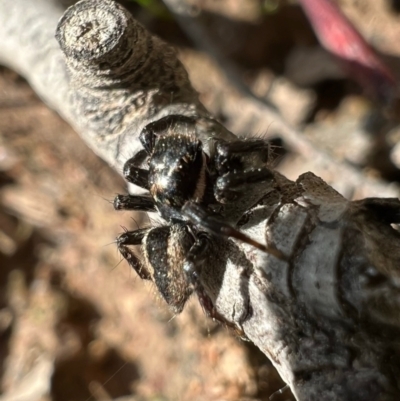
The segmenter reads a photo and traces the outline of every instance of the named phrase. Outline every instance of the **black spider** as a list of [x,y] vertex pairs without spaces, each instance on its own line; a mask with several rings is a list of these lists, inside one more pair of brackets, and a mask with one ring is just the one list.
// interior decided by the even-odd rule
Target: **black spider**
[[[135,270],[141,278],[154,281],[161,295],[176,314],[181,312],[187,300],[193,291],[197,293],[201,304],[209,315],[216,317],[212,303],[203,288],[199,278],[201,267],[206,261],[212,246],[212,236],[233,237],[280,257],[282,256],[276,248],[262,245],[248,237],[233,227],[247,210],[265,194],[266,183],[273,181],[273,174],[266,165],[269,153],[268,143],[263,140],[239,140],[230,142],[211,138],[213,145],[209,155],[203,151],[203,145],[196,134],[196,130],[202,122],[198,119],[172,115],[150,124],[140,133],[140,140],[144,148],[125,163],[123,174],[128,182],[135,184],[149,191],[149,195],[119,195],[115,198],[114,207],[118,210],[136,210],[152,212],[157,211],[168,225],[141,229],[126,232],[117,238],[118,247],[122,255]],[[141,245],[143,256],[142,262],[129,248],[133,245]]]

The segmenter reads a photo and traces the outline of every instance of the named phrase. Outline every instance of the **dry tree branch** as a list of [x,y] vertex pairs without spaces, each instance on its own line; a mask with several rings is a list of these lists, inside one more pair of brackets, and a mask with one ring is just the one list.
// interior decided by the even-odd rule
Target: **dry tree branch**
[[[399,329],[399,235],[389,224],[399,222],[399,201],[395,199],[349,202],[312,173],[303,174],[295,183],[276,173],[274,181],[266,190],[266,196],[256,211],[248,215],[240,229],[262,241],[266,238],[288,256],[288,261],[277,260],[272,256],[229,240],[221,240],[216,244],[218,248],[201,278],[219,313],[259,347],[272,361],[299,400],[358,400],[362,401],[395,400],[400,399],[398,339]],[[202,121],[198,128],[198,134],[205,142],[210,135],[227,138],[235,138],[205,110],[191,86],[186,72],[170,47],[148,33],[120,6],[109,0],[80,2],[68,10],[58,24],[57,36],[62,52],[54,38],[55,27],[62,11],[49,1],[0,0],[0,62],[16,70],[26,77],[41,97],[64,117],[81,135],[93,150],[119,171],[125,160],[139,148],[138,135],[144,126],[167,115],[177,114],[195,117]],[[285,135],[295,143],[299,134],[287,125],[279,115],[273,114]],[[322,158],[332,168],[331,161],[301,141],[296,146],[310,157]],[[357,186],[365,180],[350,167],[341,166],[344,175]],[[266,111],[265,106],[259,105],[261,113]]]

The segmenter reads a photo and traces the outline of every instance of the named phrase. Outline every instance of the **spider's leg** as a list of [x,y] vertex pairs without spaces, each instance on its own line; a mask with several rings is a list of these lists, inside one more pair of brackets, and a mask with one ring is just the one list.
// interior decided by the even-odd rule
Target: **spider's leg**
[[400,202],[398,198],[388,198],[384,199],[380,198],[367,198],[360,201],[355,202],[362,206],[366,212],[366,213],[387,224],[400,224]]
[[263,193],[269,188],[266,184],[274,182],[274,175],[270,169],[266,167],[253,169],[245,171],[237,171],[229,172],[218,178],[215,183],[214,192],[216,199],[221,203],[225,203],[232,202],[244,197],[249,196],[250,192],[259,191]]
[[139,259],[129,247],[130,246],[141,245],[144,238],[150,229],[147,228],[145,229],[141,229],[134,231],[128,231],[118,236],[116,241],[119,250],[121,254],[124,258],[129,264],[137,273],[141,279],[150,280],[152,279],[151,272],[141,263]]
[[[142,229],[126,232],[117,238],[118,247],[122,255],[135,270],[142,279],[150,280],[154,282],[160,294],[174,313],[180,313],[192,293],[193,289],[189,284],[185,273],[183,267],[185,256],[194,242],[193,236],[189,232],[186,225],[178,224],[170,226],[165,226]],[[143,257],[142,263],[129,246],[140,245]]]
[[270,146],[267,140],[259,139],[251,139],[241,140],[239,139],[234,141],[230,141],[216,140],[216,150],[218,154],[224,157],[228,157],[235,153],[243,153],[258,152],[263,153],[268,156]]
[[216,310],[212,301],[206,292],[200,280],[202,267],[210,253],[211,246],[210,237],[206,232],[201,232],[196,235],[196,239],[186,256],[183,268],[189,282],[193,288],[197,295],[202,308],[207,316],[221,321],[222,318]]
[[267,140],[256,139],[249,139],[245,140],[228,141],[218,140],[215,143],[215,150],[214,163],[219,175],[222,175],[230,171],[240,170],[242,171],[255,163],[260,167],[264,165],[269,161],[270,155],[270,146]]
[[218,312],[213,303],[211,299],[206,292],[203,286],[200,282],[197,282],[195,289],[196,294],[198,298],[200,304],[206,316],[214,320],[216,320],[229,327],[234,329],[238,335],[243,336],[244,334],[236,325],[229,321],[222,315]]
[[132,157],[125,162],[123,170],[123,175],[126,180],[127,181],[140,187],[149,190],[149,185],[148,180],[149,174],[148,170],[137,167],[142,165],[148,156],[146,150],[141,150]]
[[189,282],[196,288],[199,282],[199,279],[202,266],[209,256],[211,245],[211,240],[209,235],[205,232],[201,232],[196,235],[195,241],[190,249],[185,258],[186,259],[184,263],[183,268],[187,276]]
[[216,235],[235,238],[243,242],[253,246],[282,260],[287,260],[287,257],[272,244],[264,245],[259,243],[233,227],[227,224],[222,220],[211,214],[201,206],[193,202],[188,202],[183,206],[182,211],[183,215],[187,217],[192,223]]
[[267,166],[270,156],[270,146],[268,141],[260,139],[249,139],[245,140],[228,141],[218,140],[215,142],[213,159],[215,175],[214,196],[217,201],[224,204],[236,202],[239,200],[252,203],[255,202],[271,189],[269,184],[274,183],[274,174]]
[[142,145],[148,154],[151,155],[153,151],[156,141],[156,137],[164,134],[169,131],[173,127],[175,127],[180,124],[189,125],[193,126],[195,123],[195,119],[188,117],[180,115],[169,115],[158,120],[148,124],[141,132],[139,136],[139,139]]
[[201,272],[202,266],[207,260],[207,259],[212,251],[213,253],[211,239],[208,233],[201,232],[197,234],[195,242],[187,254],[185,262],[183,266],[185,272],[188,280],[196,293],[200,304],[206,316],[218,321],[236,330],[239,335],[243,335],[238,328],[238,327],[227,320],[218,312],[201,282]]
[[117,195],[114,200],[113,204],[115,210],[132,210],[150,212],[155,212],[156,210],[154,200],[150,196],[128,195]]

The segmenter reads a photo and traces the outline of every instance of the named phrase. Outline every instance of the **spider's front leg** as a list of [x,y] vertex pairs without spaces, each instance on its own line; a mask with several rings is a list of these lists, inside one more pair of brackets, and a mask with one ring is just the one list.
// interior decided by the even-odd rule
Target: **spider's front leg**
[[225,204],[253,198],[262,197],[269,187],[268,184],[272,184],[274,180],[274,175],[271,169],[266,166],[270,158],[270,146],[268,142],[264,140],[252,140],[240,140],[229,142],[219,140],[215,142],[214,166],[217,176],[214,188],[214,193],[218,202]]
[[115,210],[132,210],[150,212],[156,212],[156,209],[153,198],[148,196],[130,195],[117,195],[114,199],[113,205]]
[[[128,182],[148,190],[149,188],[149,171],[140,167],[145,161],[148,156],[147,152],[145,150],[141,150],[136,155],[129,159],[127,161],[124,166],[123,173],[124,177]],[[144,195],[117,195],[114,200],[114,206],[115,210],[131,210],[149,212],[155,212],[156,209],[154,201],[152,197]]]
[[117,237],[116,241],[119,251],[123,257],[133,269],[134,269],[141,279],[146,280],[152,280],[152,276],[151,272],[146,265],[142,263],[132,250],[130,246],[142,245],[143,240],[150,229],[147,228],[145,229],[139,229],[135,231],[127,231],[119,236]]
[[269,142],[261,139],[248,139],[244,140],[238,139],[234,141],[215,140],[215,153],[214,158],[215,166],[220,176],[232,171],[241,169],[245,170],[252,167],[263,166],[269,162],[271,152]]
[[149,190],[149,184],[148,182],[149,174],[148,170],[141,167],[149,156],[148,152],[146,150],[142,149],[131,158],[126,161],[124,165],[123,171],[123,175],[125,180],[142,188]]

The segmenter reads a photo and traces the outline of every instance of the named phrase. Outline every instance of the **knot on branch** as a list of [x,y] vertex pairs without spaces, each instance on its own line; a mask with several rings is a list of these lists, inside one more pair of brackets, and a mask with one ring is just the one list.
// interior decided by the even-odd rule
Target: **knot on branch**
[[56,38],[66,58],[66,62],[71,74],[71,81],[78,87],[84,86],[88,88],[101,89],[109,89],[138,90],[155,89],[165,93],[169,100],[173,99],[182,100],[182,95],[185,100],[197,101],[197,95],[191,87],[186,71],[176,56],[175,50],[171,47],[146,31],[144,27],[133,18],[129,12],[120,5],[112,0],[82,0],[69,8],[59,22],[56,31]]
[[116,140],[120,143],[117,147],[128,146],[134,148],[139,134],[147,124],[168,114],[197,115],[207,114],[198,99],[198,95],[191,86],[186,70],[177,58],[174,49],[146,31],[122,6],[111,0],[82,0],[69,8],[57,24],[56,37],[64,54],[69,74],[69,96],[73,106],[75,124],[82,126],[96,139],[106,140],[108,148],[109,141]]
[[151,37],[139,23],[133,19],[129,12],[117,3],[110,0],[99,1],[95,0],[83,0],[69,8],[59,22],[56,31],[56,38],[65,56],[69,68],[82,79],[86,78],[88,85],[92,82],[94,78],[102,80],[102,86],[110,80],[114,81],[118,79],[126,81],[128,77],[123,77],[127,71],[135,71],[140,66],[147,54]]

